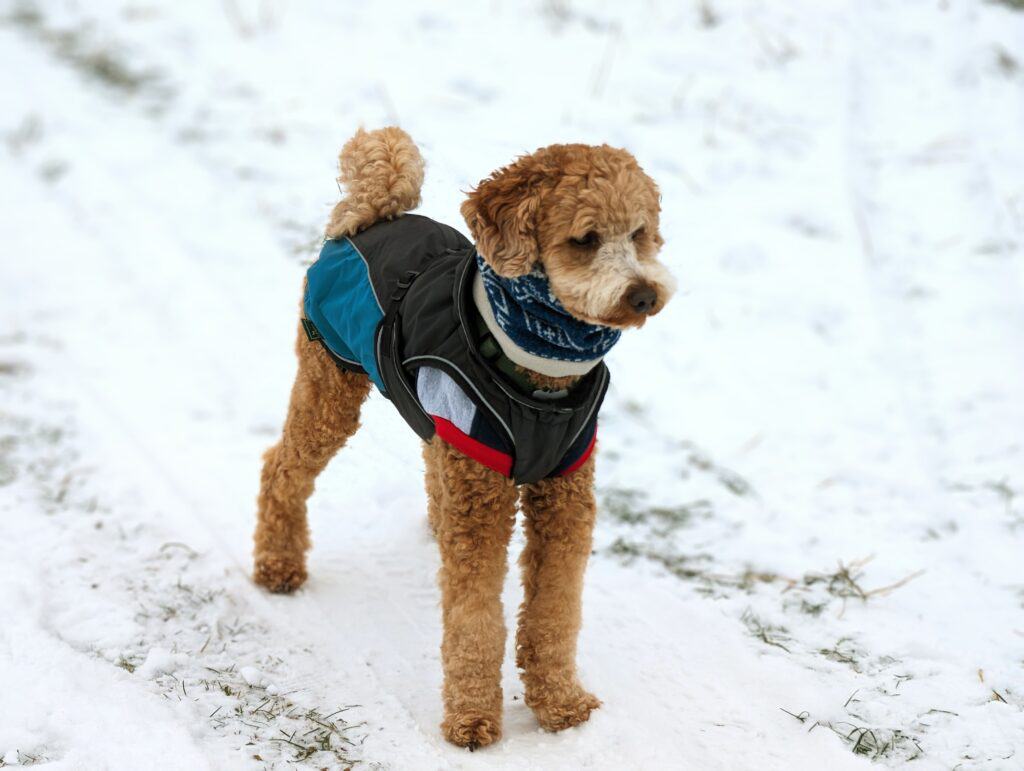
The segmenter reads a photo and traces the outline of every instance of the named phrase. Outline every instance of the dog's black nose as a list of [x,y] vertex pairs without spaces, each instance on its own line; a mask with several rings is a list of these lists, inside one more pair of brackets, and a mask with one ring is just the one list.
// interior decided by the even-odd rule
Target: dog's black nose
[[648,286],[644,285],[631,290],[627,296],[627,300],[632,309],[638,313],[648,313],[653,310],[657,299],[657,294],[653,289]]

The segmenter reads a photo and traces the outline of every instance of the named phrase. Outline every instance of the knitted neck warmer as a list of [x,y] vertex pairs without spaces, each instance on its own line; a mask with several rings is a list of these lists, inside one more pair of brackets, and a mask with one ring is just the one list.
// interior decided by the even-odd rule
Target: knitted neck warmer
[[539,266],[525,276],[510,279],[499,275],[476,253],[480,279],[474,289],[474,297],[484,319],[506,356],[519,365],[550,376],[583,375],[595,366],[620,338],[620,331],[607,327],[587,323],[572,317],[550,290],[547,277]]

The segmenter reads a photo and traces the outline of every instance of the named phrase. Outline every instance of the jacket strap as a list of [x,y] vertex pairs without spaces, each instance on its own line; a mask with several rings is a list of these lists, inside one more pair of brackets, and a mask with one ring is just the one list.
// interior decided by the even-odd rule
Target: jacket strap
[[395,405],[408,423],[424,441],[429,441],[436,431],[433,419],[425,412],[415,392],[415,385],[410,383],[408,378],[395,354],[399,341],[399,309],[407,291],[419,274],[417,271],[407,271],[403,277],[397,284],[390,297],[388,307],[379,324],[377,358],[379,370],[387,390],[386,395]]
[[418,271],[408,270],[397,283],[389,299],[388,306],[381,321],[381,334],[379,344],[379,355],[392,361],[392,343],[395,327],[398,320],[398,312],[402,301],[413,282],[419,275]]

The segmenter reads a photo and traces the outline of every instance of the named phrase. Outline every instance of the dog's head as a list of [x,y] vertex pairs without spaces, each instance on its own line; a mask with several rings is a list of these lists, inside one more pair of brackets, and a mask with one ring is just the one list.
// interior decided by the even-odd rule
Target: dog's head
[[585,322],[617,328],[638,327],[664,307],[674,290],[674,279],[656,256],[663,242],[659,230],[659,192],[653,180],[646,175],[630,153],[610,146],[551,145],[521,158],[482,181],[462,205],[461,211],[484,259],[498,274],[511,278],[527,274],[538,265],[542,266],[554,294],[570,314]]

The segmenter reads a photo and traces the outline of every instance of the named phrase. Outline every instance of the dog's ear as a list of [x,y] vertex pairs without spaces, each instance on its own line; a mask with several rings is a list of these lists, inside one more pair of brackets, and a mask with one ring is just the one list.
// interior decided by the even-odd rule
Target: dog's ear
[[511,278],[528,274],[540,257],[537,229],[537,215],[540,209],[541,191],[546,175],[534,156],[525,156],[514,163],[497,171],[471,191],[461,207],[461,212],[481,254],[496,273]]

